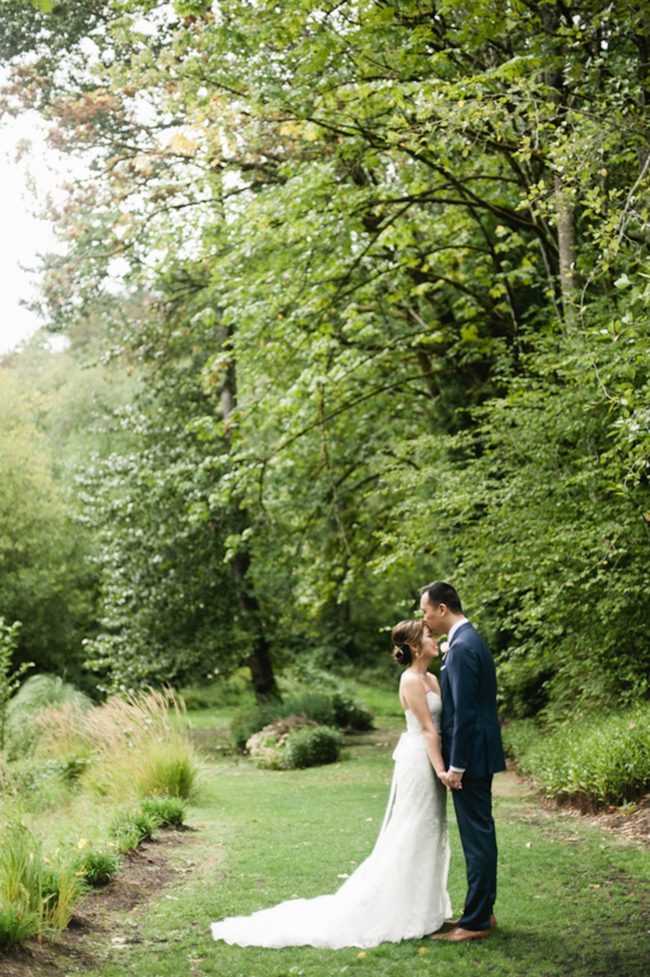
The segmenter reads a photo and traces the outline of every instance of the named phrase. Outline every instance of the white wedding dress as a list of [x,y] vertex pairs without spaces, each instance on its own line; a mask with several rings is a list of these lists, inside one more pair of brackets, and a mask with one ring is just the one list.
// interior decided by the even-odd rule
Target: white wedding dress
[[[406,727],[393,754],[395,765],[386,814],[373,851],[334,894],[307,899],[292,899],[243,917],[229,917],[211,925],[213,938],[230,944],[275,948],[306,945],[320,948],[373,947],[381,943],[421,938],[437,930],[452,913],[447,887],[449,848],[446,814],[446,791],[432,770],[419,723],[411,711],[405,710]],[[436,693],[428,691],[427,700],[435,726],[440,727],[441,699]]]

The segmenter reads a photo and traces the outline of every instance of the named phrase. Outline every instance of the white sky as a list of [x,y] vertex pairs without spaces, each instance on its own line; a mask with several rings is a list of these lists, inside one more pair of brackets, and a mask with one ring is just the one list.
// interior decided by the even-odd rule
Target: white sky
[[[36,269],[38,262],[38,254],[58,249],[52,225],[36,217],[37,199],[28,187],[30,173],[41,199],[49,192],[55,193],[65,169],[60,155],[46,148],[42,125],[36,112],[29,112],[16,119],[5,118],[0,121],[0,355],[8,351],[35,332],[43,324],[32,312],[21,306],[21,300],[27,300],[35,295],[34,276],[29,269]],[[19,162],[15,161],[16,148],[22,139],[28,139],[32,144],[32,151]]]

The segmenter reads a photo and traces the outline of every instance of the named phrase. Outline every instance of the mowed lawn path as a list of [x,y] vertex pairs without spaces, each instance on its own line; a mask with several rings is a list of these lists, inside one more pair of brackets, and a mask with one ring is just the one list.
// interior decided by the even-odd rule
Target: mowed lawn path
[[[456,946],[417,940],[363,951],[353,948],[335,951],[300,948],[277,950],[229,947],[210,940],[209,921],[231,914],[247,913],[287,898],[332,892],[371,850],[383,816],[392,768],[390,752],[400,730],[390,719],[390,729],[351,739],[342,763],[303,771],[258,771],[247,760],[222,759],[204,764],[199,801],[190,810],[188,820],[194,829],[171,856],[180,872],[160,893],[115,920],[113,942],[95,947],[103,964],[92,970],[69,970],[90,977],[187,977],[206,974],[215,977],[394,977],[490,975],[497,977],[557,977],[564,974],[591,977],[646,977],[650,970],[650,854],[636,845],[624,844],[583,820],[544,810],[508,773],[497,777],[495,811],[500,852],[498,929],[490,940]],[[450,802],[452,853],[450,889],[454,910],[460,910],[465,889],[463,858]]]

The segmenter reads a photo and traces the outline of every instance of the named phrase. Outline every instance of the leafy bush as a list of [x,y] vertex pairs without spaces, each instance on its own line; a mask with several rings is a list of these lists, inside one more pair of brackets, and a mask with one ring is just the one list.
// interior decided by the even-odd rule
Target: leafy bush
[[520,768],[531,775],[536,784],[549,796],[568,799],[585,806],[623,803],[641,795],[650,788],[650,704],[644,704],[624,713],[603,715],[576,722],[551,732],[534,731],[529,724],[516,723],[506,729],[506,742],[509,749],[514,751]]
[[335,726],[335,709],[333,701],[333,695],[321,692],[302,692],[286,697],[282,704],[282,711],[285,716],[302,714],[319,725]]
[[27,810],[45,810],[65,804],[69,798],[71,785],[75,782],[87,764],[79,758],[41,759],[32,755],[9,764],[7,772],[10,776],[5,789],[19,794]]
[[108,884],[115,876],[119,868],[119,858],[115,852],[106,848],[88,848],[81,853],[77,860],[75,867],[77,876],[88,886],[97,887]]
[[25,754],[31,749],[43,731],[36,720],[40,714],[52,708],[60,709],[66,706],[71,714],[84,713],[92,707],[92,700],[74,686],[65,682],[58,676],[42,673],[29,677],[9,702],[7,720],[7,753],[13,757]]
[[311,729],[301,729],[289,734],[286,742],[284,758],[285,766],[290,769],[307,767],[335,762],[339,759],[342,740],[340,732],[330,727],[322,726]]
[[232,739],[237,749],[243,750],[251,736],[272,723],[291,716],[302,715],[318,725],[331,726],[361,730],[372,728],[372,715],[363,705],[351,697],[340,692],[299,692],[287,695],[283,701],[251,706],[238,710],[233,717],[230,729]]
[[245,750],[247,742],[253,734],[259,731],[279,717],[282,707],[279,703],[253,704],[236,710],[230,723],[230,736],[236,748],[241,751]]
[[144,800],[140,805],[142,812],[151,819],[158,825],[162,827],[182,827],[185,817],[185,808],[181,801],[176,797],[152,797]]
[[227,677],[216,677],[212,682],[198,686],[193,685],[180,690],[180,694],[188,710],[218,708],[228,706],[237,706],[252,700],[250,668],[242,667],[233,674]]
[[302,714],[289,716],[271,723],[252,735],[246,743],[246,748],[256,766],[263,769],[286,769],[285,756],[285,748],[289,735],[296,730],[304,728],[316,728],[317,724]]
[[538,740],[540,733],[539,724],[532,719],[521,719],[505,724],[502,729],[502,736],[504,748],[507,755],[516,758],[521,768],[521,759]]
[[340,693],[335,693],[332,697],[332,703],[334,711],[334,724],[339,727],[359,731],[365,731],[373,728],[373,716],[371,711],[362,703],[350,696]]
[[[291,704],[292,711],[297,713],[302,711],[311,718],[321,723],[356,730],[366,730],[372,728],[372,712],[351,694],[339,677],[332,672],[319,667],[312,662],[302,660],[284,671],[279,682],[286,702]],[[324,696],[329,701],[325,707],[321,702]],[[298,708],[302,699],[308,704]],[[309,707],[310,700],[314,702],[314,708]]]

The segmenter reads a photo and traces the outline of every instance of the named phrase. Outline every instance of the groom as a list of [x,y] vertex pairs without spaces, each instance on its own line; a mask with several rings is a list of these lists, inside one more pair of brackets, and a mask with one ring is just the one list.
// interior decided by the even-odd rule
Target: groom
[[491,928],[496,925],[492,910],[496,896],[497,848],[491,801],[492,774],[506,769],[496,705],[496,675],[492,657],[486,644],[464,615],[456,590],[448,583],[435,581],[422,589],[420,605],[426,623],[435,636],[447,634],[449,648],[440,671],[440,682],[443,702],[442,723],[442,752],[447,767],[446,784],[452,789],[455,810],[466,863],[468,889],[463,914],[452,930],[431,937],[456,942],[489,937]]

